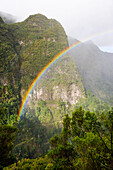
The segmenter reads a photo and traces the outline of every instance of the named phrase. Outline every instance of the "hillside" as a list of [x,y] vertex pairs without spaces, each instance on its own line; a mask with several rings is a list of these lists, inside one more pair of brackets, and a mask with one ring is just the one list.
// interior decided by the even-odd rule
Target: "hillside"
[[20,47],[17,41],[16,41],[12,31],[6,23],[5,24],[1,17],[0,16],[0,68],[1,66],[0,73],[0,86],[1,92],[0,105],[2,112],[2,113],[0,116],[0,123],[7,123],[11,124],[11,120],[12,122],[16,119],[16,115],[18,111],[21,100],[20,91],[20,77],[21,79],[20,70],[20,57],[19,55]]
[[[113,102],[113,54],[111,53],[102,52],[93,42],[89,41],[90,42],[83,43],[78,47],[72,50],[71,53],[77,65],[83,81],[84,86],[86,90],[90,90],[93,94],[102,100],[108,103],[111,103],[112,106]],[[75,43],[78,41],[71,38],[69,38],[69,43],[70,45]]]

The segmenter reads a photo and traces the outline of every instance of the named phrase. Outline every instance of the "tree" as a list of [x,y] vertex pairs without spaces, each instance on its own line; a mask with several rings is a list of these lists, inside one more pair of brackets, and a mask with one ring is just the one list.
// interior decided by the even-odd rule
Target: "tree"
[[54,149],[52,150],[48,153],[48,155],[52,160],[53,165],[53,169],[69,169],[73,170],[74,169],[73,160],[75,156],[74,148],[72,144],[68,142],[68,141],[70,134],[71,130],[70,132],[70,120],[71,120],[69,116],[67,114],[63,120],[63,127],[60,137],[57,135],[56,135],[52,138],[50,140],[51,147]]
[[0,165],[4,167],[5,166],[7,166],[13,163],[14,163],[14,162],[16,159],[12,153],[11,152],[11,151],[13,147],[13,141],[15,137],[15,133],[17,132],[17,129],[18,128],[7,125],[4,125],[0,126]]
[[97,115],[93,112],[87,111],[85,112],[80,106],[80,108],[76,110],[72,113],[72,118],[67,115],[66,115],[63,121],[63,128],[60,136],[56,135],[50,140],[51,148],[52,146],[53,150],[49,152],[48,156],[52,159],[53,167],[57,169],[59,168],[64,170],[66,166],[69,169],[101,169],[113,169],[113,107],[110,111],[101,113]]

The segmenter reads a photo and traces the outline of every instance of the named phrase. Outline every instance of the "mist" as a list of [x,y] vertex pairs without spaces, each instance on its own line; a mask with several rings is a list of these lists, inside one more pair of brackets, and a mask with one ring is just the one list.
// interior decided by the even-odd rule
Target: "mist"
[[0,11],[0,16],[2,17],[3,21],[9,24],[13,23],[18,22],[18,21],[17,17],[10,14],[6,13]]

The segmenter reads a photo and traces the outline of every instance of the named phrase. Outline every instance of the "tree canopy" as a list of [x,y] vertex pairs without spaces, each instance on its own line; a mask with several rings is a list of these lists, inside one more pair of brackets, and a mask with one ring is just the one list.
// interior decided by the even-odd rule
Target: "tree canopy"
[[108,169],[113,169],[113,109],[112,107],[110,111],[99,114],[98,115],[93,112],[87,111],[85,111],[80,107],[72,113],[72,117],[67,114],[66,114],[64,119],[63,120],[63,128],[61,133],[62,134],[53,136],[50,140],[51,149],[50,150],[46,156],[31,160],[27,159],[23,159],[16,164],[11,165],[8,169],[13,169],[14,167],[17,169],[26,169],[24,168],[33,169],[71,169],[69,170],[78,169],[96,169],[94,170],[101,169],[105,170]]

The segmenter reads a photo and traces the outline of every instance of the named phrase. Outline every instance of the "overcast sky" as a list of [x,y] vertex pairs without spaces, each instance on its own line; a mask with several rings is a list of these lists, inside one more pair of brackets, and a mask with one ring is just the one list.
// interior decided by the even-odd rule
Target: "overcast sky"
[[1,11],[12,14],[13,15],[18,16],[19,20],[23,20],[27,18],[30,15],[40,13],[44,15],[49,18],[53,18],[57,20],[61,23],[65,30],[67,35],[71,36],[79,40],[84,40],[88,38],[91,39],[93,36],[93,42],[97,44],[99,46],[105,46],[113,51],[113,0],[0,0],[0,11]]

